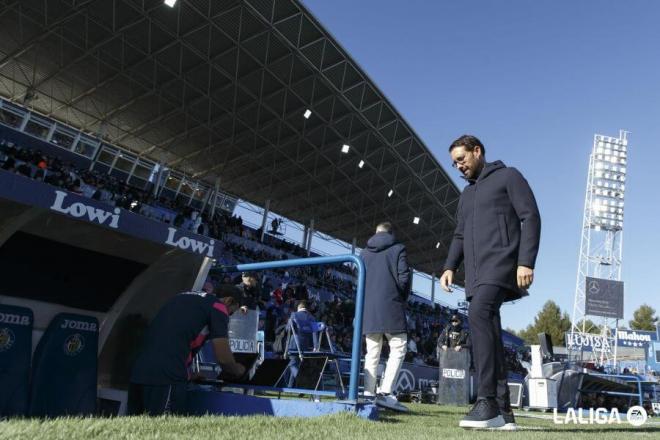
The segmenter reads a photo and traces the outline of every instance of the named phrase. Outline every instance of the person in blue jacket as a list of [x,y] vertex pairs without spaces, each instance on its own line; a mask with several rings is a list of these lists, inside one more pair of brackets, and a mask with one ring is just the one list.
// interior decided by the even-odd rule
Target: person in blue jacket
[[[364,372],[364,383],[365,397],[374,396],[377,405],[400,411],[407,411],[406,407],[400,404],[393,393],[393,387],[406,354],[407,338],[407,325],[405,311],[408,297],[410,293],[412,277],[408,263],[406,249],[404,245],[396,240],[391,222],[384,222],[377,225],[376,232],[368,241],[361,254],[366,269],[364,310],[363,319],[363,333],[366,339],[366,350]],[[376,376],[383,340],[388,341],[390,351],[384,374],[379,389],[376,389]]]
[[535,264],[540,242],[541,219],[532,190],[522,174],[514,168],[505,166],[501,161],[486,162],[484,146],[478,138],[465,134],[453,142],[449,149],[453,165],[468,183],[460,197],[456,216],[457,224],[440,281],[443,289],[450,292],[456,270],[463,261],[465,272],[465,292],[469,302],[468,321],[472,337],[473,358],[478,382],[477,402],[460,423],[460,427],[516,429],[515,421],[510,405],[501,332],[500,308],[503,302],[519,299],[527,294],[527,290],[533,282]]
[[295,384],[295,380],[300,368],[300,357],[298,352],[313,351],[314,347],[313,326],[316,321],[315,317],[307,310],[307,301],[303,300],[296,305],[296,312],[292,313],[288,325],[294,327],[290,338],[288,348],[289,352],[294,352],[290,355],[289,370],[288,387],[293,388]]

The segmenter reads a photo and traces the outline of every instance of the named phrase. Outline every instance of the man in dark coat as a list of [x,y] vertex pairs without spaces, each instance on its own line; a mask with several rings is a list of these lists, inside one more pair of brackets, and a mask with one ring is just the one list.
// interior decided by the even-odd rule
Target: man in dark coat
[[211,341],[215,355],[222,368],[223,377],[237,379],[245,374],[245,367],[236,361],[231,351],[228,336],[229,315],[236,311],[242,298],[242,292],[234,286],[222,284],[215,289],[215,295],[202,291],[185,292],[177,295],[168,301],[160,310],[151,323],[145,335],[142,350],[135,362],[131,374],[128,395],[128,414],[135,415],[146,413],[150,415],[175,414],[185,414],[187,410],[187,390],[190,377],[189,367],[195,355],[207,340]]
[[467,298],[470,302],[468,320],[472,338],[473,357],[478,383],[478,399],[473,408],[461,422],[460,427],[515,429],[516,425],[510,407],[501,331],[500,308],[503,302],[522,298],[533,281],[534,267],[539,247],[541,222],[535,198],[527,182],[518,170],[506,167],[501,161],[486,163],[484,145],[475,136],[465,135],[453,142],[449,149],[454,165],[469,183],[460,198],[457,210],[457,225],[440,281],[444,290],[449,291],[455,272],[463,260],[465,271],[465,289]]
[[382,406],[401,411],[406,411],[405,407],[399,403],[392,393],[394,382],[397,377],[405,356],[407,341],[407,331],[405,309],[411,286],[412,276],[407,260],[406,250],[404,245],[396,241],[393,233],[392,226],[388,221],[378,225],[375,234],[368,240],[366,248],[361,253],[366,269],[364,314],[363,319],[363,333],[366,337],[366,349],[364,375],[365,396],[374,396],[376,392],[376,375],[384,337],[388,341],[390,352],[385,371],[375,403]]
[[314,330],[313,326],[316,322],[315,317],[307,310],[307,301],[303,300],[297,304],[296,312],[292,313],[288,325],[292,327],[288,350],[294,353],[290,354],[288,388],[293,388],[295,383],[295,379],[299,371],[301,358],[300,352],[310,351],[314,351]]
[[437,345],[440,350],[454,349],[456,351],[460,351],[461,349],[470,347],[469,334],[462,326],[462,319],[458,314],[454,314],[451,318],[450,325],[447,325],[438,339]]

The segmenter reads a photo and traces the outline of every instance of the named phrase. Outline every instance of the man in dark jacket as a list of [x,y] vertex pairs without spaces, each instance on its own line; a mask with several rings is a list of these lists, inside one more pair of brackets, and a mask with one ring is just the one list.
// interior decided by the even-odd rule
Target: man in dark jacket
[[223,377],[240,378],[245,372],[244,366],[236,362],[230,349],[228,334],[229,315],[238,309],[243,293],[233,285],[220,285],[215,290],[215,295],[202,291],[185,292],[177,295],[168,301],[160,310],[151,323],[144,338],[142,351],[135,362],[131,374],[128,395],[128,415],[137,415],[145,413],[150,415],[175,414],[186,414],[187,386],[190,377],[188,369],[195,355],[207,340],[211,341],[215,355],[222,368]]
[[307,310],[307,301],[303,300],[298,303],[296,309],[297,311],[291,314],[288,324],[291,328],[291,334],[289,342],[288,350],[294,353],[290,354],[288,388],[293,388],[295,383],[295,379],[298,373],[300,366],[301,357],[300,352],[310,351],[314,351],[314,330],[313,325],[316,321],[315,317]]
[[366,337],[366,349],[364,376],[365,396],[376,396],[376,375],[384,337],[388,340],[390,352],[385,371],[375,403],[381,406],[401,411],[408,411],[405,407],[399,403],[392,393],[392,389],[405,356],[407,341],[407,331],[405,309],[410,290],[412,278],[408,264],[405,246],[397,241],[393,234],[392,226],[388,221],[377,225],[376,232],[368,241],[366,248],[360,253],[366,268],[365,297],[363,323],[363,333]]
[[[463,348],[469,348],[470,344],[469,339],[469,333],[462,326],[462,319],[458,314],[454,314],[451,318],[450,324],[443,331],[438,339],[438,348],[441,350],[454,349],[455,351],[459,351]],[[439,356],[439,349],[438,354]]]
[[467,298],[470,302],[468,318],[472,339],[473,354],[478,384],[478,399],[473,408],[461,422],[460,427],[516,429],[510,406],[501,331],[500,308],[503,302],[522,298],[533,281],[534,268],[539,246],[541,221],[533,193],[527,182],[518,170],[506,167],[501,161],[486,163],[484,145],[475,136],[465,135],[453,142],[449,149],[454,167],[459,170],[468,183],[460,198],[457,211],[457,225],[440,281],[444,290],[449,291],[455,272],[463,260],[465,271],[465,289]]

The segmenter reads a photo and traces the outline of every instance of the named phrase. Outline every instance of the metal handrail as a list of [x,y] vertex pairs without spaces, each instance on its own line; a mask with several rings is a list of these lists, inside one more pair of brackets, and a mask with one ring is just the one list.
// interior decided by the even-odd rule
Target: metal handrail
[[261,271],[265,270],[292,267],[320,265],[350,262],[355,264],[358,268],[355,311],[351,361],[351,365],[348,400],[356,403],[358,398],[359,374],[361,351],[362,323],[364,304],[365,267],[361,257],[349,254],[344,255],[304,258],[263,262],[240,264],[233,266],[223,266],[217,269],[226,272]]
[[599,373],[593,373],[589,372],[589,376],[595,376],[599,377],[608,378],[616,377],[624,380],[627,382],[637,382],[638,393],[612,392],[606,392],[607,394],[618,395],[637,396],[639,400],[639,405],[642,406],[643,404],[643,397],[641,381],[639,377],[628,375],[609,374]]

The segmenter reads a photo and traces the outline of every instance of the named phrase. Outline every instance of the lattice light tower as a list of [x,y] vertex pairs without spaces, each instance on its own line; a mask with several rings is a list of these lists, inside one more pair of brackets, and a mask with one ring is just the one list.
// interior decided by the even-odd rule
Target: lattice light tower
[[[589,277],[621,281],[623,241],[624,200],[627,170],[628,131],[620,130],[618,138],[595,134],[590,158],[588,177],[585,199],[579,259],[576,283],[571,333],[590,333],[595,330],[587,328],[585,280]],[[616,362],[616,344],[612,330],[617,328],[618,320],[613,318],[591,317],[600,334],[610,340]],[[601,364],[611,359],[611,354],[603,350],[599,355]]]

